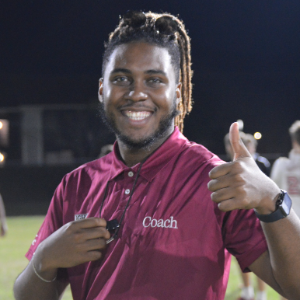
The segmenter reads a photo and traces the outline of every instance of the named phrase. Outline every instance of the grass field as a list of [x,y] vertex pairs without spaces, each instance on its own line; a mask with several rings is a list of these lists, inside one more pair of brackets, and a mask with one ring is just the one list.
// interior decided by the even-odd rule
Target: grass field
[[[28,262],[24,255],[27,251],[39,228],[43,220],[43,216],[36,216],[32,217],[8,217],[8,224],[9,230],[6,237],[0,239],[0,300],[9,300],[14,299],[12,289],[14,280],[23,269],[24,269]],[[241,284],[239,268],[235,260],[233,260],[228,287],[225,300],[235,300],[239,295],[239,288]],[[268,287],[267,292],[268,300],[279,300],[278,294]],[[72,298],[70,290],[68,288],[64,295],[63,300],[71,300]]]

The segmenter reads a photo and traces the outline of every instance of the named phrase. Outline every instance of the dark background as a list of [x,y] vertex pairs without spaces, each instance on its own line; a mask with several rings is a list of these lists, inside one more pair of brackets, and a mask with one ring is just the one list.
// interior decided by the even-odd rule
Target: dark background
[[[179,16],[184,20],[192,41],[193,80],[194,88],[193,92],[194,106],[192,113],[186,118],[184,133],[189,139],[203,144],[216,154],[224,154],[223,138],[232,122],[242,118],[245,124],[244,131],[251,133],[260,131],[263,137],[259,144],[258,151],[272,158],[279,155],[286,155],[291,148],[288,129],[295,120],[300,118],[300,73],[300,2],[284,0],[262,1],[199,0],[165,1],[123,1],[119,0],[103,1],[96,0],[74,1],[44,1],[40,0],[14,1],[1,1],[0,8],[0,108],[11,107],[27,104],[87,104],[96,105],[98,80],[101,75],[101,64],[104,41],[117,24],[120,15],[131,9],[151,10],[155,12],[166,11]],[[81,114],[76,117],[77,126],[73,130],[76,136]],[[99,135],[104,129],[99,122]],[[112,142],[114,138],[111,134],[107,141]],[[79,129],[84,133],[85,127]],[[79,138],[79,148],[82,142]]]
[[300,86],[299,82],[300,62],[300,2],[284,0],[280,1],[228,1],[201,0],[169,1],[122,1],[118,0],[104,1],[95,0],[91,1],[12,1],[1,1],[0,9],[1,31],[0,50],[0,107],[6,107],[26,104],[55,103],[78,103],[97,102],[97,89],[98,79],[101,75],[101,61],[103,50],[103,42],[107,40],[108,33],[114,29],[118,21],[118,17],[129,9],[141,9],[159,12],[166,11],[179,15],[184,20],[192,40],[192,55],[194,75],[194,108],[191,114],[186,120],[185,134],[190,139],[204,144],[216,153],[224,153],[223,144],[223,137],[232,122],[240,118],[245,122],[245,131],[252,133],[259,131],[264,135],[259,146],[260,153],[285,153],[291,148],[287,131],[294,120],[300,119]]

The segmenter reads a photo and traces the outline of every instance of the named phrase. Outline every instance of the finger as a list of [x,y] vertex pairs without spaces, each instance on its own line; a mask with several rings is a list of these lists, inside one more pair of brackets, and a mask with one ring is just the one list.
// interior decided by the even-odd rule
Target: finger
[[242,186],[237,186],[235,187],[229,187],[222,189],[216,191],[211,194],[211,198],[214,202],[219,204],[218,205],[219,209],[223,211],[229,211],[239,209],[248,209],[253,208],[252,202],[248,200],[250,199],[246,196],[246,193]]
[[[73,264],[71,264],[71,266],[75,266],[79,264],[85,263],[90,261],[94,261],[99,259],[102,257],[102,253],[101,250],[95,249],[97,250],[84,251],[78,254],[76,258],[77,261],[75,265]],[[67,267],[70,267],[69,264]],[[65,267],[67,266],[63,266]]]
[[225,187],[225,188],[214,190],[216,191],[212,192],[211,197],[212,200],[217,203],[231,199],[235,197],[235,194],[234,189],[233,189],[229,187]]
[[222,211],[230,211],[242,208],[241,206],[241,202],[235,198],[233,192],[231,196],[230,190],[231,192],[233,191],[229,188],[225,188],[227,189],[220,190],[217,192],[211,194],[211,198],[214,202],[218,204],[218,208]]
[[87,252],[84,258],[85,262],[91,261],[95,261],[100,259],[102,256],[102,252],[98,250],[95,250]]
[[230,127],[229,133],[229,137],[234,154],[234,156],[233,161],[234,161],[240,158],[247,157],[251,157],[251,155],[244,144],[240,137],[239,130],[239,126],[237,122],[234,122]]
[[227,162],[229,163],[224,163],[221,165],[214,167],[209,173],[210,180],[211,179],[216,179],[222,176],[223,176],[227,175],[230,171],[232,164],[232,162]]
[[225,212],[234,210],[239,209],[240,209],[239,204],[239,203],[236,199],[232,198],[232,199],[225,200],[219,203],[218,202],[218,207],[220,210]]
[[208,189],[212,192],[218,191],[218,190],[228,187],[228,184],[222,180],[217,179],[213,179],[209,181],[207,185]]
[[82,229],[82,233],[84,236],[86,240],[94,239],[105,238],[103,239],[108,239],[110,238],[110,234],[108,230],[104,227],[96,227],[92,228],[84,228]]
[[100,238],[96,239],[94,239],[88,240],[86,244],[87,250],[88,251],[101,250],[105,249],[107,245],[106,243],[106,239]]
[[106,227],[106,221],[105,219],[93,217],[94,218],[89,218],[76,221],[72,222],[75,224],[79,224],[77,225],[81,228],[85,228],[102,227]]

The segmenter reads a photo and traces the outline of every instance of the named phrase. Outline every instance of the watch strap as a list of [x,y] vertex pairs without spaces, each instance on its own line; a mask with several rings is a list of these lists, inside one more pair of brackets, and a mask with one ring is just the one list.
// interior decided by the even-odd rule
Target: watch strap
[[264,214],[260,214],[258,213],[254,210],[257,217],[260,221],[268,223],[277,221],[286,217],[289,215],[291,208],[292,202],[289,196],[286,191],[282,190],[277,201],[276,202],[276,209],[273,213],[265,215]]

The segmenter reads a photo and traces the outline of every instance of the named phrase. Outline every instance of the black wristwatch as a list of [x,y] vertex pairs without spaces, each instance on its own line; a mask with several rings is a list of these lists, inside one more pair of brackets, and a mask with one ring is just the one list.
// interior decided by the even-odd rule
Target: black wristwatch
[[292,205],[292,201],[286,191],[282,190],[281,189],[281,193],[276,203],[276,209],[273,213],[265,215],[264,214],[260,214],[255,211],[256,216],[257,216],[260,221],[268,223],[277,221],[286,217],[290,214],[291,207]]

